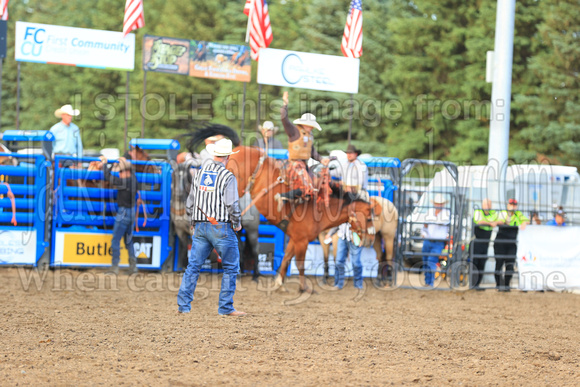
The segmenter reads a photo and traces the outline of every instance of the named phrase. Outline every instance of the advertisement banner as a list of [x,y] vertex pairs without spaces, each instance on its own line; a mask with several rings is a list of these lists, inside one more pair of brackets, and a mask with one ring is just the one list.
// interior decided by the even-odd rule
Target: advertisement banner
[[274,49],[267,49],[261,48],[258,70],[258,83],[272,85],[308,89],[358,94],[359,73],[360,59],[326,55]]
[[[111,265],[112,259],[112,250],[111,246],[112,234],[108,233],[59,232],[56,232],[55,241],[55,246],[54,265],[86,266]],[[161,236],[140,236],[134,235],[133,240],[133,247],[135,256],[137,259],[137,264],[142,267],[156,267],[160,266]],[[123,239],[121,242],[121,265],[128,265],[128,256]]]
[[195,77],[218,79],[245,82],[250,82],[251,78],[251,61],[249,47],[242,45],[224,44],[211,42],[191,40],[189,75]]
[[118,32],[78,28],[23,22],[17,21],[15,32],[15,60],[20,61],[86,67],[111,70],[130,71],[134,70],[135,46],[135,34],[129,34],[124,38],[122,32]]
[[28,231],[12,231],[2,230],[0,233],[0,264],[28,264],[32,265],[36,263],[36,257],[37,239],[36,230]]
[[189,75],[190,44],[189,40],[155,36],[145,35],[143,39],[143,71],[149,71],[160,72],[185,75]]
[[524,290],[551,290],[558,291],[574,289],[580,289],[580,243],[580,227],[573,227],[537,226],[533,225],[519,231],[518,238],[518,255],[519,289]]

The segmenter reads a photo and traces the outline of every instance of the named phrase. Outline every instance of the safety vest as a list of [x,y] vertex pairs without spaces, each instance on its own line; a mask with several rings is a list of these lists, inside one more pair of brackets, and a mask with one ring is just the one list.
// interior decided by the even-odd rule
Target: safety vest
[[485,215],[485,211],[480,209],[481,210],[476,210],[474,213],[474,222],[477,226],[483,230],[488,231],[492,231],[493,229],[494,228],[488,225],[479,225],[478,223],[482,221],[490,222],[494,222],[498,220],[498,217],[496,211],[492,210],[487,211],[490,213],[486,214]]
[[524,215],[523,215],[521,211],[515,211],[514,214],[513,214],[510,219],[508,212],[508,211],[503,210],[505,211],[501,211],[499,218],[503,220],[508,220],[509,217],[509,222],[506,223],[506,226],[518,227],[523,224],[521,223],[528,222],[529,222],[529,219]]
[[311,158],[311,155],[313,143],[313,138],[312,134],[300,127],[297,127],[300,133],[300,137],[296,140],[289,143],[289,160],[307,160]]
[[230,222],[230,216],[224,201],[224,196],[225,188],[230,181],[236,177],[221,164],[213,162],[206,162],[201,170],[196,174],[192,188],[194,192],[195,201],[192,211],[193,220],[197,222],[209,220],[203,213],[209,217],[213,217],[219,222]]

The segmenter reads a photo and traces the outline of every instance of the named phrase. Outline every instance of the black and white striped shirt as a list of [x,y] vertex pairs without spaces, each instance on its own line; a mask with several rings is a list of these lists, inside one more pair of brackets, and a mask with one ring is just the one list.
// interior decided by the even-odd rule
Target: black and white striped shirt
[[202,212],[202,211],[209,217],[213,217],[219,222],[231,222],[234,228],[240,224],[240,219],[239,198],[237,190],[237,181],[234,175],[225,168],[224,164],[212,160],[206,162],[193,180],[191,190],[187,200],[186,208],[188,215],[190,215],[193,223],[207,221],[207,217]]

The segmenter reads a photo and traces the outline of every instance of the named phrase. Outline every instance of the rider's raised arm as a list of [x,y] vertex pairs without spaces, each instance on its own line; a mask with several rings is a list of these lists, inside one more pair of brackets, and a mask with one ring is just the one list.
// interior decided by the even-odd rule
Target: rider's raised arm
[[289,120],[288,115],[288,109],[287,105],[283,105],[280,110],[281,114],[281,121],[283,125],[285,131],[289,138],[290,142],[298,140],[300,136],[300,133],[297,127]]

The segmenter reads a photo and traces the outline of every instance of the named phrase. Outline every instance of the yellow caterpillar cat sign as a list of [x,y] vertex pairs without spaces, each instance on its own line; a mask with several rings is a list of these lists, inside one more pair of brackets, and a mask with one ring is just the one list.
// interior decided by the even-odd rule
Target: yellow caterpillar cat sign
[[[110,265],[112,260],[112,250],[111,246],[112,238],[112,233],[57,232],[55,238],[55,244],[54,265],[71,266],[103,266]],[[133,248],[139,267],[159,267],[160,263],[161,236],[133,236]],[[121,265],[128,265],[128,254],[122,239],[121,244]]]

